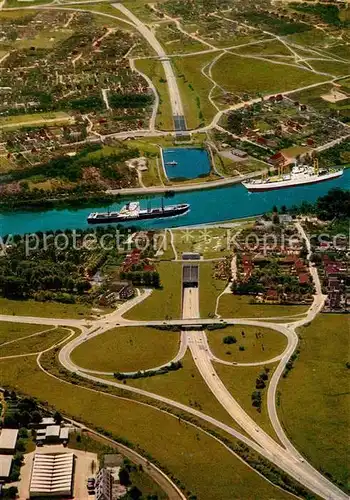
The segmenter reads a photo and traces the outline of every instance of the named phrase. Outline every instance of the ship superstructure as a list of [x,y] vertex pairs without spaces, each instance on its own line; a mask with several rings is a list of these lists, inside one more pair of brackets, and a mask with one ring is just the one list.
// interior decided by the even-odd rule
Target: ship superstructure
[[139,202],[131,202],[122,207],[120,211],[96,212],[90,213],[87,219],[89,224],[109,223],[136,222],[140,220],[173,217],[182,215],[188,212],[190,208],[190,204],[181,204],[165,206],[162,199],[161,207],[153,208],[141,209]]
[[290,173],[283,174],[283,167],[279,167],[279,172],[277,176],[261,178],[241,182],[249,191],[266,191],[276,189],[287,188],[322,182],[337,178],[343,175],[343,169],[339,168],[327,169],[320,169],[319,166],[318,159],[315,158],[312,166],[308,165],[298,165],[296,162]]

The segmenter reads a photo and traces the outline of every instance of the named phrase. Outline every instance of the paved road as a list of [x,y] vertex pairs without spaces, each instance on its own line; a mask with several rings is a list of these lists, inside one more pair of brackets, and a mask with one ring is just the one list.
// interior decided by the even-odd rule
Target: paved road
[[200,317],[199,310],[199,288],[189,287],[191,288],[184,288],[183,293],[182,316],[183,319],[186,319],[186,324],[188,319],[192,320]]
[[[276,407],[275,389],[287,363],[298,344],[298,338],[293,325],[277,325],[273,323],[264,323],[270,328],[276,329],[285,335],[288,339],[288,346],[283,354],[278,373],[274,378],[274,383],[268,397],[268,406],[272,407],[274,411],[269,411],[271,421],[278,435],[282,437],[283,447],[273,439],[260,427],[253,420],[236,401],[227,389],[217,374],[212,364],[212,359],[205,332],[201,331],[192,331],[187,333],[188,344],[197,367],[203,378],[215,397],[242,429],[266,451],[273,457],[272,461],[295,479],[314,492],[324,498],[338,500],[347,498],[347,496],[309,464],[305,460],[290,442],[283,431],[278,419]],[[316,295],[314,304],[310,309],[308,316],[302,323],[309,321],[317,312],[315,305],[321,306]],[[193,303],[197,296],[192,294],[186,298],[190,304],[189,311],[199,311],[199,305]]]
[[143,22],[141,21],[129,10],[121,3],[115,3],[111,5],[122,12],[131,21],[157,54],[161,61],[163,66],[168,86],[173,117],[178,115],[183,116],[184,112],[181,98],[175,74],[171,63],[165,51],[155,36]]
[[157,116],[160,102],[159,95],[156,88],[153,83],[149,76],[144,73],[143,73],[136,67],[134,59],[129,59],[130,68],[134,71],[138,73],[146,80],[148,85],[152,90],[155,97],[155,100],[153,106],[152,113],[150,121],[149,129],[153,132],[155,131],[156,123]]
[[[249,434],[249,438],[214,418],[178,402],[134,387],[129,387],[117,382],[104,380],[82,371],[71,361],[71,351],[80,343],[95,335],[107,330],[117,325],[125,325],[134,326],[171,324],[175,325],[190,324],[197,325],[214,323],[218,320],[199,318],[199,288],[189,288],[184,290],[183,299],[183,318],[178,320],[149,322],[145,321],[128,321],[120,316],[130,307],[130,303],[111,314],[93,321],[79,320],[62,320],[55,318],[38,318],[1,315],[0,320],[13,322],[79,326],[83,332],[80,336],[63,346],[59,354],[59,361],[66,369],[94,382],[101,382],[151,398],[190,413],[209,422],[236,437],[279,467],[295,479],[321,497],[330,500],[344,500],[349,497],[305,461],[286,436],[279,421],[276,409],[276,392],[278,383],[286,364],[298,344],[298,338],[295,329],[312,320],[322,308],[324,300],[317,271],[310,262],[310,270],[314,280],[316,293],[314,302],[304,319],[288,324],[277,324],[270,322],[265,318],[260,319],[226,319],[227,324],[244,324],[275,329],[288,337],[288,347],[281,356],[281,361],[271,379],[268,391],[268,410],[271,422],[283,446],[276,442],[251,419],[230,394],[214,370],[204,331],[186,332],[187,341],[183,339],[182,349],[186,350],[188,343],[196,364],[203,378],[215,396],[231,416]],[[297,224],[297,229],[305,240],[308,250],[308,258],[311,254],[311,246],[300,224]],[[131,305],[135,305],[149,295],[150,291],[131,300]]]

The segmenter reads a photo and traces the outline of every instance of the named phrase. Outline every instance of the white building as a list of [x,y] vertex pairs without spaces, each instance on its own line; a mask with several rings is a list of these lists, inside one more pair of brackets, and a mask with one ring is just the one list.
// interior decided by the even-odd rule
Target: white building
[[2,429],[0,435],[0,454],[7,454],[7,453],[11,454],[15,451],[17,438],[18,436],[18,429]]
[[43,496],[47,497],[52,496],[72,496],[73,484],[74,453],[61,453],[53,454],[37,453],[34,457],[30,487],[30,496]]
[[0,480],[4,480],[8,479],[10,475],[12,462],[13,456],[11,455],[0,455]]

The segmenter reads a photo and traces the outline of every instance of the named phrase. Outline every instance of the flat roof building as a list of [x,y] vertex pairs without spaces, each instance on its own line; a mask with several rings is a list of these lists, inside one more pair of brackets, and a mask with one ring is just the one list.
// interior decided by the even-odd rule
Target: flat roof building
[[2,429],[0,435],[0,454],[7,454],[7,453],[11,454],[15,451],[17,438],[18,436],[18,429]]
[[36,432],[36,443],[45,442],[49,442],[53,443],[63,441],[69,441],[69,427],[61,427],[58,425],[50,425],[43,429],[38,429]]
[[5,480],[9,478],[11,470],[12,461],[13,457],[12,455],[0,455],[0,478],[1,480]]
[[52,454],[36,453],[34,457],[30,487],[30,497],[42,496],[46,497],[53,496],[72,496],[73,484],[74,454],[72,453],[64,453]]

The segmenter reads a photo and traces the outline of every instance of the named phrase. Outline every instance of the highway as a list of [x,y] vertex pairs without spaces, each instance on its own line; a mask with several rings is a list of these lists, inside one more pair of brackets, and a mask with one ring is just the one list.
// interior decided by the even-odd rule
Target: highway
[[151,46],[158,56],[163,66],[168,86],[171,107],[173,116],[184,116],[184,112],[179,89],[177,84],[177,80],[170,60],[165,51],[155,36],[147,26],[141,21],[128,9],[121,3],[114,3],[111,5],[121,12],[133,23],[136,28]]
[[[277,329],[288,337],[288,346],[282,356],[278,371],[274,378],[274,384],[268,395],[269,416],[277,434],[284,446],[282,446],[273,439],[260,427],[254,421],[237,402],[227,389],[217,374],[212,363],[212,354],[209,348],[206,333],[202,331],[191,331],[187,332],[188,345],[198,370],[209,388],[218,401],[247,434],[269,454],[271,461],[309,489],[323,498],[332,499],[346,499],[347,495],[329,481],[310,465],[305,460],[290,442],[284,432],[279,422],[275,406],[275,389],[287,363],[298,344],[298,338],[293,323],[287,326],[270,323],[265,323],[265,327]],[[187,319],[193,314],[192,318],[199,318],[199,301],[198,289],[190,289],[184,290],[183,301],[183,317]],[[304,324],[316,315],[321,305],[317,294],[306,319],[302,320],[300,324]]]
[[[153,399],[191,414],[212,424],[240,440],[280,468],[300,483],[321,497],[328,500],[347,500],[347,495],[323,476],[303,458],[286,436],[278,418],[276,407],[276,393],[278,384],[286,365],[298,344],[297,328],[313,320],[323,306],[325,297],[322,293],[321,285],[316,268],[309,262],[310,270],[315,286],[314,302],[305,316],[293,322],[283,323],[273,323],[273,319],[228,318],[224,320],[227,324],[248,325],[271,328],[286,336],[289,344],[283,353],[269,362],[279,360],[279,364],[272,377],[268,388],[267,401],[269,417],[279,439],[279,443],[272,438],[261,428],[254,421],[235,400],[219,378],[212,364],[217,360],[210,351],[205,332],[201,330],[182,332],[180,347],[176,359],[181,359],[189,347],[196,365],[204,380],[216,398],[229,414],[249,436],[244,435],[233,428],[195,409],[165,397],[112,381],[105,380],[84,371],[71,361],[71,352],[80,344],[116,326],[173,325],[202,325],[219,323],[217,319],[200,319],[199,308],[199,288],[184,288],[182,300],[182,318],[168,321],[132,321],[124,319],[122,315],[128,310],[149,296],[152,292],[148,289],[111,314],[94,320],[83,320],[0,315],[0,321],[49,325],[75,326],[81,329],[81,335],[64,345],[59,353],[59,361],[66,369],[94,382],[100,382]],[[297,222],[296,227],[307,246],[309,260],[311,255],[311,246],[301,225]]]

